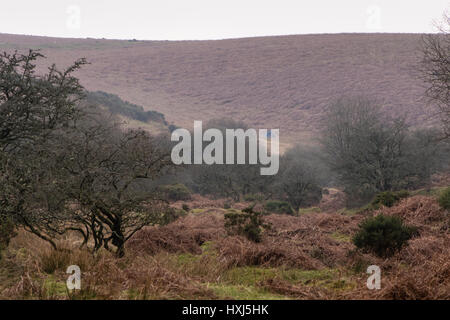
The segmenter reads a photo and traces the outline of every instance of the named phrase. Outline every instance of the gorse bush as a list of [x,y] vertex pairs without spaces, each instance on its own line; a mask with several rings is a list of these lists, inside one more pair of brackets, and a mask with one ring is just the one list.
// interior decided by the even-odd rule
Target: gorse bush
[[185,201],[191,199],[191,191],[183,184],[178,184],[180,183],[177,184],[161,186],[160,190],[168,200],[177,201],[181,200]]
[[447,187],[440,195],[438,201],[440,206],[445,209],[450,209],[450,187]]
[[375,217],[371,217],[367,219],[360,224],[360,229],[353,238],[353,242],[355,246],[365,251],[374,253],[381,257],[386,257],[393,254],[404,246],[410,238],[412,238],[417,232],[417,228],[405,225],[399,217],[381,215],[381,214]]
[[269,229],[271,225],[264,223],[262,217],[262,213],[253,211],[253,207],[250,207],[243,210],[243,213],[235,212],[230,212],[225,214],[225,228],[229,235],[242,235],[251,241],[256,242],[261,242],[262,238],[262,231],[265,229]]
[[265,210],[269,212],[277,213],[282,214],[288,214],[292,215],[294,212],[292,208],[288,202],[275,200],[276,201],[267,201],[264,206]]
[[382,205],[387,207],[391,207],[397,202],[401,199],[408,197],[409,195],[408,191],[402,190],[403,191],[391,192],[393,191],[388,191],[382,192],[377,194],[371,203],[372,207],[377,209]]

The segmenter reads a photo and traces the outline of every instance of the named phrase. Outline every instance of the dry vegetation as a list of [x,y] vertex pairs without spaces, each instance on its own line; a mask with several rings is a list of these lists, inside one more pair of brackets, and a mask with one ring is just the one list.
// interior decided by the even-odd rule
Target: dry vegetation
[[339,97],[363,94],[369,97],[383,97],[386,111],[394,115],[407,113],[412,124],[427,125],[428,118],[421,97],[424,91],[421,81],[414,72],[420,59],[417,54],[421,35],[397,34],[358,34],[285,36],[213,41],[120,41],[96,39],[64,39],[0,34],[0,50],[40,48],[50,61],[64,67],[80,57],[86,57],[92,64],[82,69],[78,74],[82,84],[89,90],[100,90],[116,94],[126,100],[163,113],[168,121],[180,126],[191,128],[194,120],[207,120],[212,118],[227,117],[243,120],[251,127],[280,128],[282,142],[291,143],[300,139],[308,142],[317,132],[325,106]]
[[[268,215],[266,221],[272,223],[272,229],[265,234],[263,242],[256,244],[240,236],[227,236],[223,226],[223,214],[229,210],[207,205],[214,204],[213,200],[202,202],[200,196],[189,203],[191,210],[188,215],[166,226],[146,228],[138,233],[128,244],[128,255],[119,259],[102,250],[95,255],[76,247],[78,243],[75,235],[69,235],[60,242],[62,249],[53,251],[43,242],[28,233],[21,232],[12,240],[1,261],[0,288],[0,298],[81,299],[276,299],[450,299],[450,212],[440,208],[434,196],[417,195],[403,200],[393,207],[357,213],[346,211],[339,213],[304,213],[297,216],[279,215]],[[410,224],[419,228],[419,235],[411,240],[409,244],[391,258],[383,259],[359,252],[351,242],[351,237],[365,216],[381,213],[400,216]],[[65,285],[67,277],[64,270],[71,264],[80,265],[82,272],[82,291],[68,292]],[[382,272],[382,290],[369,291],[366,287],[366,267],[372,264],[380,265]],[[245,204],[234,204],[237,209]]]
[[[239,212],[253,203],[209,198],[195,194],[188,200],[174,202],[170,205],[186,215],[169,224],[142,228],[125,244],[126,256],[116,255],[102,248],[93,253],[79,246],[84,242],[74,233],[67,233],[57,241],[56,251],[49,244],[19,227],[0,259],[0,299],[450,299],[450,212],[440,207],[436,199],[436,186],[449,185],[449,175],[435,176],[428,189],[418,190],[389,208],[344,210],[347,195],[336,188],[329,188],[315,207],[299,209],[295,215],[277,214],[264,215],[264,221],[272,226],[263,232],[262,242],[254,243],[242,236],[228,235],[224,227],[224,214]],[[382,96],[388,103],[382,106],[388,115],[397,115],[407,111],[412,126],[428,126],[428,117],[419,98],[423,91],[419,81],[412,73],[417,62],[416,52],[419,35],[372,34],[292,36],[214,41],[185,41],[181,42],[82,40],[19,36],[0,34],[0,50],[40,48],[50,61],[62,66],[82,56],[93,63],[76,73],[87,90],[100,90],[117,94],[124,99],[163,113],[168,121],[177,125],[191,127],[193,121],[224,117],[243,120],[251,127],[281,128],[281,138],[285,146],[293,142],[315,143],[313,137],[321,130],[325,106],[339,96],[364,93],[368,97]],[[417,228],[418,234],[390,258],[382,258],[356,249],[352,239],[364,218],[378,214],[401,217],[407,224]],[[66,287],[66,267],[77,264],[82,270],[82,290],[69,291]],[[382,290],[368,290],[366,268],[374,263],[382,269]],[[151,123],[145,128],[154,134],[164,131],[165,125]],[[141,127],[142,123],[128,119],[127,127]],[[255,211],[263,208],[263,200],[256,200]]]

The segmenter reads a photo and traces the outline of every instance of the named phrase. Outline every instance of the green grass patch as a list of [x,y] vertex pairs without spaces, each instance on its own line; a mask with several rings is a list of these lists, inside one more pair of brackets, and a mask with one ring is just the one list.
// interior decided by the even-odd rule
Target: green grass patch
[[231,284],[240,284],[249,286],[257,284],[262,281],[275,278],[277,273],[277,270],[273,268],[265,268],[259,267],[248,266],[244,267],[237,267],[227,270],[221,279],[224,281]]
[[438,197],[441,193],[443,191],[447,188],[445,187],[435,187],[431,188],[426,188],[420,189],[413,191],[411,191],[411,196],[419,195],[426,196],[431,196]]
[[364,206],[356,208],[344,208],[337,211],[338,214],[349,216],[354,216],[368,211],[372,211],[374,208],[369,204]]
[[176,256],[176,260],[177,266],[182,266],[191,265],[199,261],[201,257],[200,255],[196,255],[188,253],[185,253],[181,254],[177,254]]
[[63,281],[59,281],[53,275],[49,275],[51,276],[46,277],[43,282],[43,288],[45,291],[45,296],[48,298],[53,298],[66,297],[68,292],[68,290],[65,282]]
[[352,240],[351,236],[337,232],[334,232],[329,236],[333,239],[339,242],[351,242]]
[[300,215],[306,214],[319,213],[321,212],[321,209],[318,207],[310,207],[308,208],[299,208],[298,213]]
[[342,276],[337,269],[306,270],[296,269],[273,268],[251,267],[235,267],[225,272],[221,279],[221,283],[214,284],[213,288],[218,296],[222,298],[229,297],[237,299],[265,299],[265,296],[272,297],[279,299],[279,295],[271,293],[265,289],[258,288],[258,285],[264,281],[277,278],[295,285],[304,285],[316,287],[320,287],[331,290],[348,290],[354,288],[356,284],[346,277]]
[[200,246],[202,250],[202,254],[210,254],[215,252],[214,247],[214,242],[212,241],[206,241]]
[[205,212],[207,209],[203,208],[194,208],[196,209],[192,209],[191,208],[190,213],[197,214]]
[[217,295],[219,299],[225,299],[230,298],[240,300],[285,300],[290,298],[282,295],[272,293],[267,290],[262,288],[258,288],[254,286],[235,285],[225,284],[209,284],[208,288],[213,290],[213,292]]
[[282,274],[285,280],[289,281],[292,283],[296,284],[300,283],[305,285],[309,285],[315,287],[320,287],[333,290],[347,290],[355,287],[355,284],[347,278],[342,276],[337,269],[304,270],[297,270],[293,269],[291,270],[287,270]]

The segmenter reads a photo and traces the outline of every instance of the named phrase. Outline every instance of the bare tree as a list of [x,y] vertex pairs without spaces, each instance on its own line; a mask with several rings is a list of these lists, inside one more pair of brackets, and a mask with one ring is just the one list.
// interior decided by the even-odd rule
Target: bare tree
[[69,135],[64,136],[63,141],[64,148],[57,157],[62,165],[60,171],[60,175],[63,179],[61,188],[66,198],[66,210],[70,211],[69,216],[72,230],[78,230],[84,237],[86,243],[91,235],[94,241],[94,251],[102,247],[110,249],[110,245],[115,246],[115,252],[121,257],[124,253],[124,244],[129,239],[139,230],[148,225],[166,223],[175,217],[174,212],[154,190],[147,182],[155,179],[165,173],[173,166],[170,156],[170,150],[167,137],[162,138],[154,137],[141,130],[121,131],[116,126],[104,125],[104,119],[100,118],[82,125]]
[[323,164],[314,149],[302,146],[297,146],[287,151],[281,158],[280,163],[280,171],[276,177],[273,186],[274,193],[278,198],[287,200],[296,211],[301,207],[310,206],[319,203],[322,197],[322,187],[325,182],[321,179],[323,174],[327,175],[326,180],[330,181],[330,177],[327,173],[327,169]]
[[325,150],[328,155],[328,162],[331,168],[338,176],[339,181],[355,204],[362,204],[373,196],[376,192],[416,187],[426,182],[432,172],[436,170],[433,159],[436,155],[435,149],[439,148],[439,145],[429,143],[431,132],[425,133],[417,132],[413,135],[403,118],[390,118],[382,112],[378,102],[359,97],[340,99],[329,108],[322,142]]
[[[275,179],[271,176],[261,176],[259,167],[248,163],[250,146],[247,138],[245,148],[245,164],[218,164],[193,166],[189,170],[194,184],[193,189],[198,192],[204,194],[210,194],[215,196],[231,198],[236,201],[240,200],[242,196],[247,194],[265,192],[269,193],[269,185]],[[226,119],[211,119],[205,126],[205,130],[211,128],[219,129],[225,137],[226,129],[240,129],[247,130],[248,126],[243,122],[224,118]],[[223,163],[226,163],[226,147],[224,144],[223,149]],[[237,145],[235,144],[234,154],[237,155]]]
[[444,138],[450,138],[450,33],[450,19],[449,15],[445,14],[443,24],[439,27],[440,33],[436,34],[431,34],[425,35],[422,39],[422,51],[423,55],[420,69],[423,79],[428,86],[425,95],[431,102],[437,106],[438,111],[443,127]]

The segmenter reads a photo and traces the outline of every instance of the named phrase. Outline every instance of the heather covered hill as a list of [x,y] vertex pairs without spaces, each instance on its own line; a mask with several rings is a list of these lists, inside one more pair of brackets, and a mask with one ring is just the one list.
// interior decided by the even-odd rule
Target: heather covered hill
[[421,125],[428,120],[429,115],[422,100],[423,88],[414,71],[419,59],[420,35],[404,34],[359,34],[303,35],[236,39],[212,41],[151,41],[87,39],[66,39],[0,34],[0,50],[41,48],[49,63],[54,62],[62,67],[81,57],[86,57],[91,63],[78,73],[82,83],[89,91],[99,90],[119,95],[122,99],[162,113],[168,122],[181,126],[192,127],[193,120],[205,120],[224,116],[242,120],[254,127],[281,128],[281,141],[292,142],[298,138],[305,139],[312,137],[321,126],[320,122],[325,106],[332,100],[343,95],[363,95],[377,98],[385,102],[385,109],[395,115],[406,113],[411,123]]

